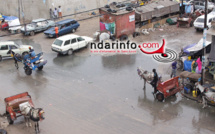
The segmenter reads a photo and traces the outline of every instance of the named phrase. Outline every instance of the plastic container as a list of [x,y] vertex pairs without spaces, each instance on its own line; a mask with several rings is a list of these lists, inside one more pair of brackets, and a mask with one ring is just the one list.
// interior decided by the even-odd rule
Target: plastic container
[[190,92],[190,88],[186,87],[184,87],[184,92],[187,94],[191,93]]
[[198,91],[194,90],[192,92],[193,97],[197,97],[197,92]]

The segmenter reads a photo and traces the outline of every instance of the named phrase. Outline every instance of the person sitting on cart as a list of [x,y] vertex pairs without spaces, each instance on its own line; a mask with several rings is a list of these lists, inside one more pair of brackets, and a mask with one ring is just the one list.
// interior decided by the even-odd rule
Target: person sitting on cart
[[154,75],[153,79],[150,83],[154,88],[154,92],[152,92],[152,94],[156,94],[158,90],[157,89],[158,76],[156,70],[156,69],[151,70],[153,71]]
[[30,46],[29,48],[29,53],[31,58],[34,59],[36,55],[34,49],[33,50]]

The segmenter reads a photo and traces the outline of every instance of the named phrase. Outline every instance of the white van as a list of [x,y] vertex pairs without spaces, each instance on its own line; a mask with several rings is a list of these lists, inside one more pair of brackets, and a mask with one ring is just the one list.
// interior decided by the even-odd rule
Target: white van
[[[204,28],[204,21],[205,15],[201,15],[203,16],[199,16],[194,22],[194,26],[197,31],[199,30],[203,30]],[[215,20],[215,15],[212,14],[208,14],[207,19],[207,28],[210,28],[211,26],[211,21],[214,20]]]

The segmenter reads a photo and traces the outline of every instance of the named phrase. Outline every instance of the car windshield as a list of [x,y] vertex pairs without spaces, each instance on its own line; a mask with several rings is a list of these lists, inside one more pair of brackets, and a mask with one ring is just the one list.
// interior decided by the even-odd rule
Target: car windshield
[[58,39],[57,38],[54,42],[55,45],[60,46],[62,45],[63,41]]
[[32,23],[27,25],[30,27],[35,27],[36,25],[36,23]]
[[196,22],[204,23],[204,18],[198,18]]

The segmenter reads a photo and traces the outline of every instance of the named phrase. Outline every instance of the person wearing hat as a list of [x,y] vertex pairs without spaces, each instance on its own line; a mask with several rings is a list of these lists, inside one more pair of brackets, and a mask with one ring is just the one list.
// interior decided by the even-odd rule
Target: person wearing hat
[[35,58],[36,55],[34,49],[33,50],[30,46],[29,48],[29,53],[32,59]]
[[152,94],[156,94],[158,90],[157,89],[158,76],[156,70],[156,69],[151,70],[153,71],[154,75],[153,79],[150,83],[154,88],[154,92],[152,92]]

